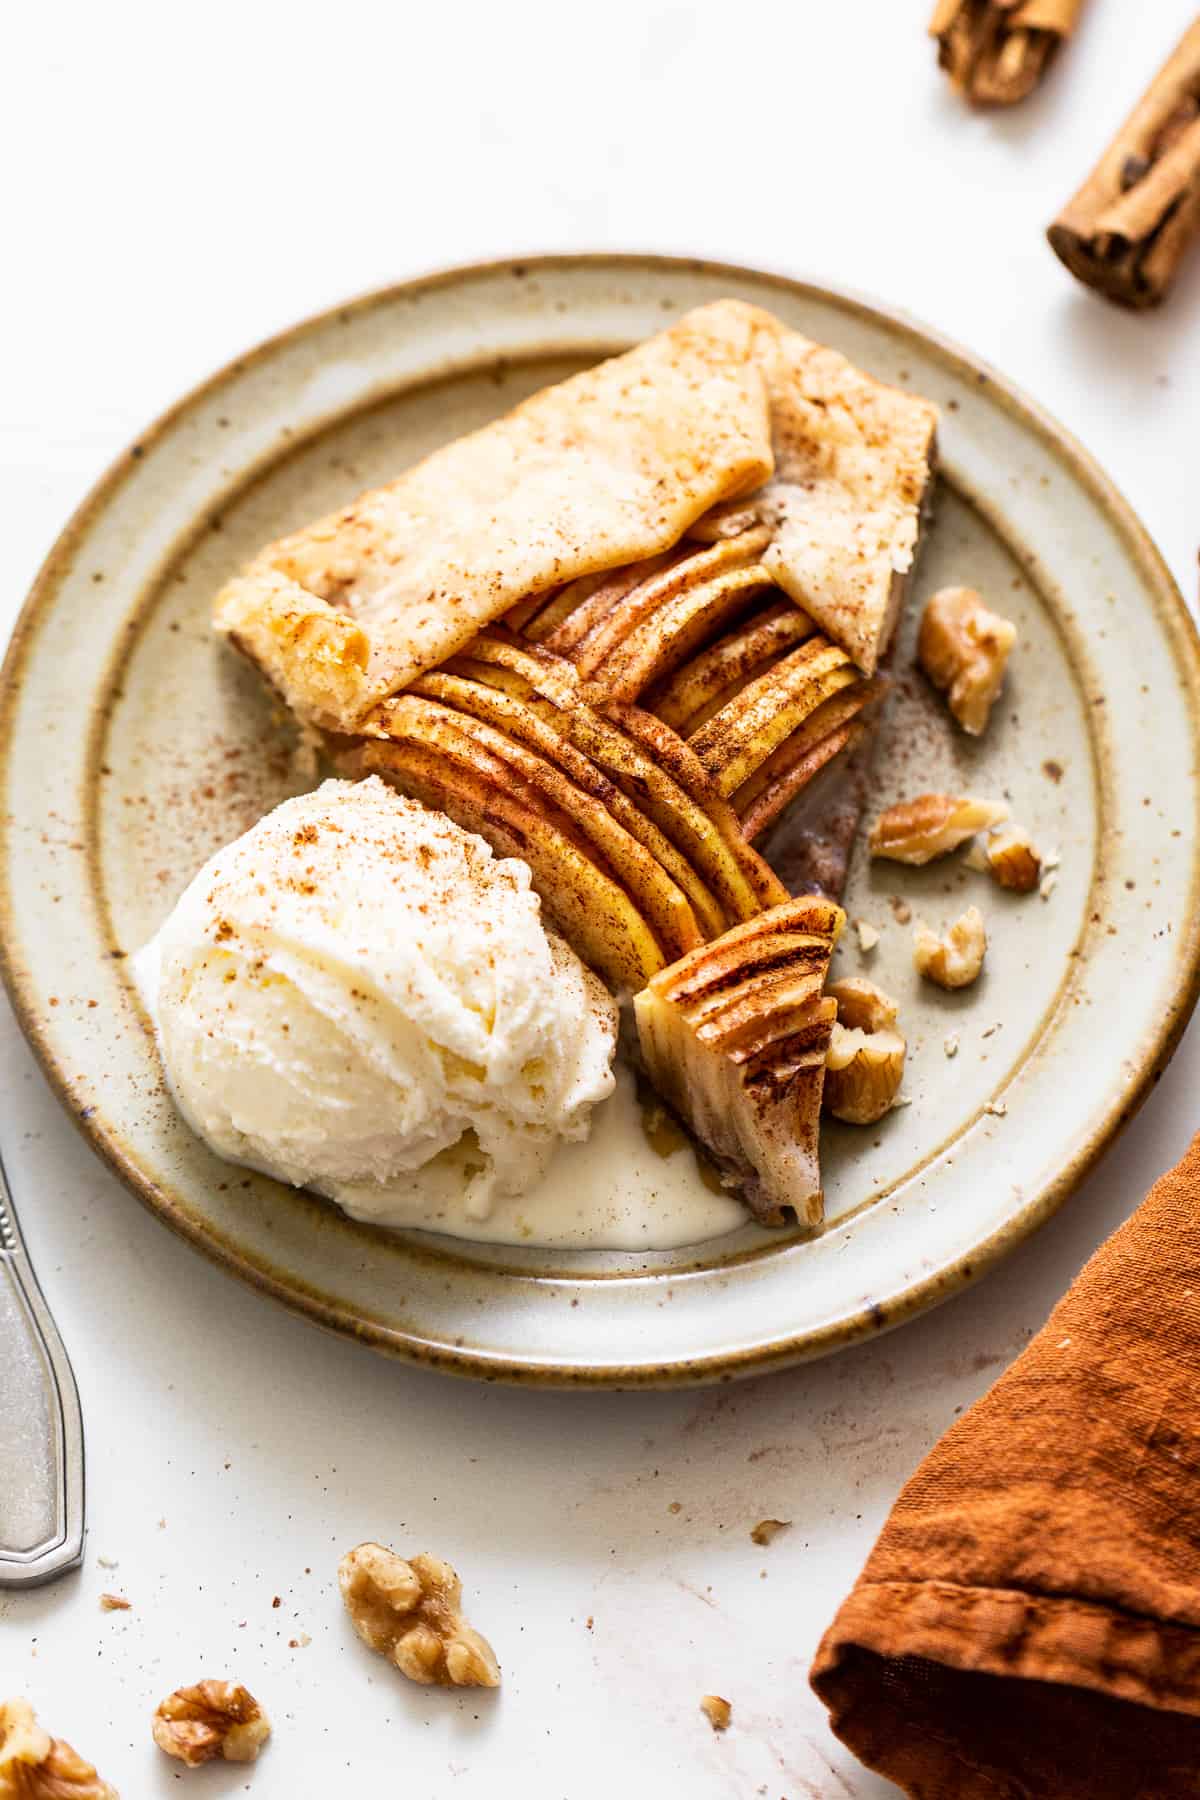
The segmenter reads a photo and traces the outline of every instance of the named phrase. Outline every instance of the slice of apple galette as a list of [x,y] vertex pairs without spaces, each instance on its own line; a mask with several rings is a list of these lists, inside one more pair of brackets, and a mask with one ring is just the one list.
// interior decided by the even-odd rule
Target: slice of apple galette
[[535,395],[514,411],[313,526],[269,546],[218,595],[215,623],[268,677],[346,775],[377,774],[528,864],[549,916],[576,950],[618,993],[633,995],[646,1073],[763,1219],[820,1219],[818,1127],[824,1064],[837,1007],[822,994],[841,915],[832,895],[795,898],[757,845],[772,851],[821,771],[861,767],[887,678],[880,675],[914,562],[934,460],[937,409],[870,377],[760,310],[731,299],[698,309],[635,349]]

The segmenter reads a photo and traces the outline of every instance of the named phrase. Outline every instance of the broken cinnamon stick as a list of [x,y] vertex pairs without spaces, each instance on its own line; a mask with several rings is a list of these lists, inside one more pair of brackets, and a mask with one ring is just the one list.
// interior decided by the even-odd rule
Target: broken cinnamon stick
[[1160,304],[1171,286],[1187,248],[1200,229],[1200,20],[1192,25],[1109,146],[1089,178],[1048,229],[1049,240],[1057,255],[1080,280],[1118,304],[1139,309]]
[[975,105],[1007,105],[1023,99],[1038,84],[1059,47],[1072,31],[1086,0],[937,0],[929,31],[938,41],[940,66],[946,70],[954,87]]

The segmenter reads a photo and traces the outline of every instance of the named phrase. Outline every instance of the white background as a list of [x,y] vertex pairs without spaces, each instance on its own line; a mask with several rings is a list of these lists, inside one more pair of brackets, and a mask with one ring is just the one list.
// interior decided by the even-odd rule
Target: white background
[[[185,1775],[197,1793],[295,1800],[337,1795],[607,1800],[610,1794],[826,1800],[894,1794],[836,1744],[805,1681],[811,1655],[908,1471],[1023,1345],[1090,1252],[1187,1144],[1200,1057],[1193,1033],[1137,1122],[1060,1217],[979,1287],[904,1331],[823,1364],[722,1392],[600,1397],[498,1391],[411,1372],[294,1320],[211,1268],[140,1210],[67,1128],[5,1012],[0,1017],[0,1133],[34,1257],[75,1359],[88,1429],[90,1534],[83,1572],[31,1596],[0,1598],[0,1695],[21,1691],[132,1800],[177,1793],[176,1772],[150,1745],[149,1713],[165,1691],[205,1674],[243,1678],[273,1714],[276,1738],[256,1768]],[[1075,288],[1041,233],[1193,12],[1185,0],[1092,0],[1083,30],[1040,96],[1008,117],[972,117],[949,94],[924,35],[928,0],[738,0],[737,5],[404,4],[67,3],[9,17],[0,156],[6,175],[6,277],[0,293],[1,627],[7,626],[54,533],[104,465],[178,393],[256,339],[340,298],[444,263],[541,249],[642,248],[736,258],[871,293],[930,322],[1000,366],[1083,437],[1143,514],[1190,600],[1194,596],[1200,391],[1200,254],[1160,316],[1125,317]],[[414,1689],[351,1639],[333,1585],[339,1552],[367,1536],[450,1557],[506,1669],[500,1695],[467,1698]],[[715,1738],[696,1706],[713,1689],[733,1700],[734,1728]],[[747,1533],[763,1514],[796,1521],[766,1552]],[[128,1594],[131,1613],[100,1613],[104,1588]]]

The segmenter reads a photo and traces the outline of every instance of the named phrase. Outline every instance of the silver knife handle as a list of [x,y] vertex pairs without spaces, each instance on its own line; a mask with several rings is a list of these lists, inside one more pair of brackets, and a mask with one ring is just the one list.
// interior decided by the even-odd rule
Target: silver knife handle
[[84,1457],[82,1423],[77,1387],[67,1354],[39,1287],[21,1237],[3,1168],[0,1162],[0,1588],[31,1586],[49,1580],[82,1561],[84,1534]]

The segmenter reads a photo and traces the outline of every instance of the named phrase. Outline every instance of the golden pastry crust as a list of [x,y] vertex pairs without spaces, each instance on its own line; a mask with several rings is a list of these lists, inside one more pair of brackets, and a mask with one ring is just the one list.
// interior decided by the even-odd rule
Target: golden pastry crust
[[[752,325],[737,313],[709,306],[627,353],[534,395],[504,418],[441,449],[391,483],[362,495],[339,512],[269,546],[217,596],[216,623],[256,655],[296,711],[317,725],[349,730],[376,703],[462,648],[477,631],[525,597],[589,573],[636,561],[668,548],[713,503],[760,486],[772,469],[766,392],[750,356]],[[330,639],[329,665],[312,678],[306,633]]]
[[730,529],[721,507],[731,503],[743,529],[766,528],[763,570],[870,674],[888,641],[918,538],[922,501],[932,465],[937,414],[930,404],[886,387],[755,307],[726,300],[696,310],[630,352],[535,395],[504,418],[440,450],[388,485],[362,495],[341,511],[266,547],[218,596],[214,622],[259,664],[301,719],[328,730],[363,730],[373,707],[464,647],[478,630],[533,596],[667,552],[690,530],[719,541]]

